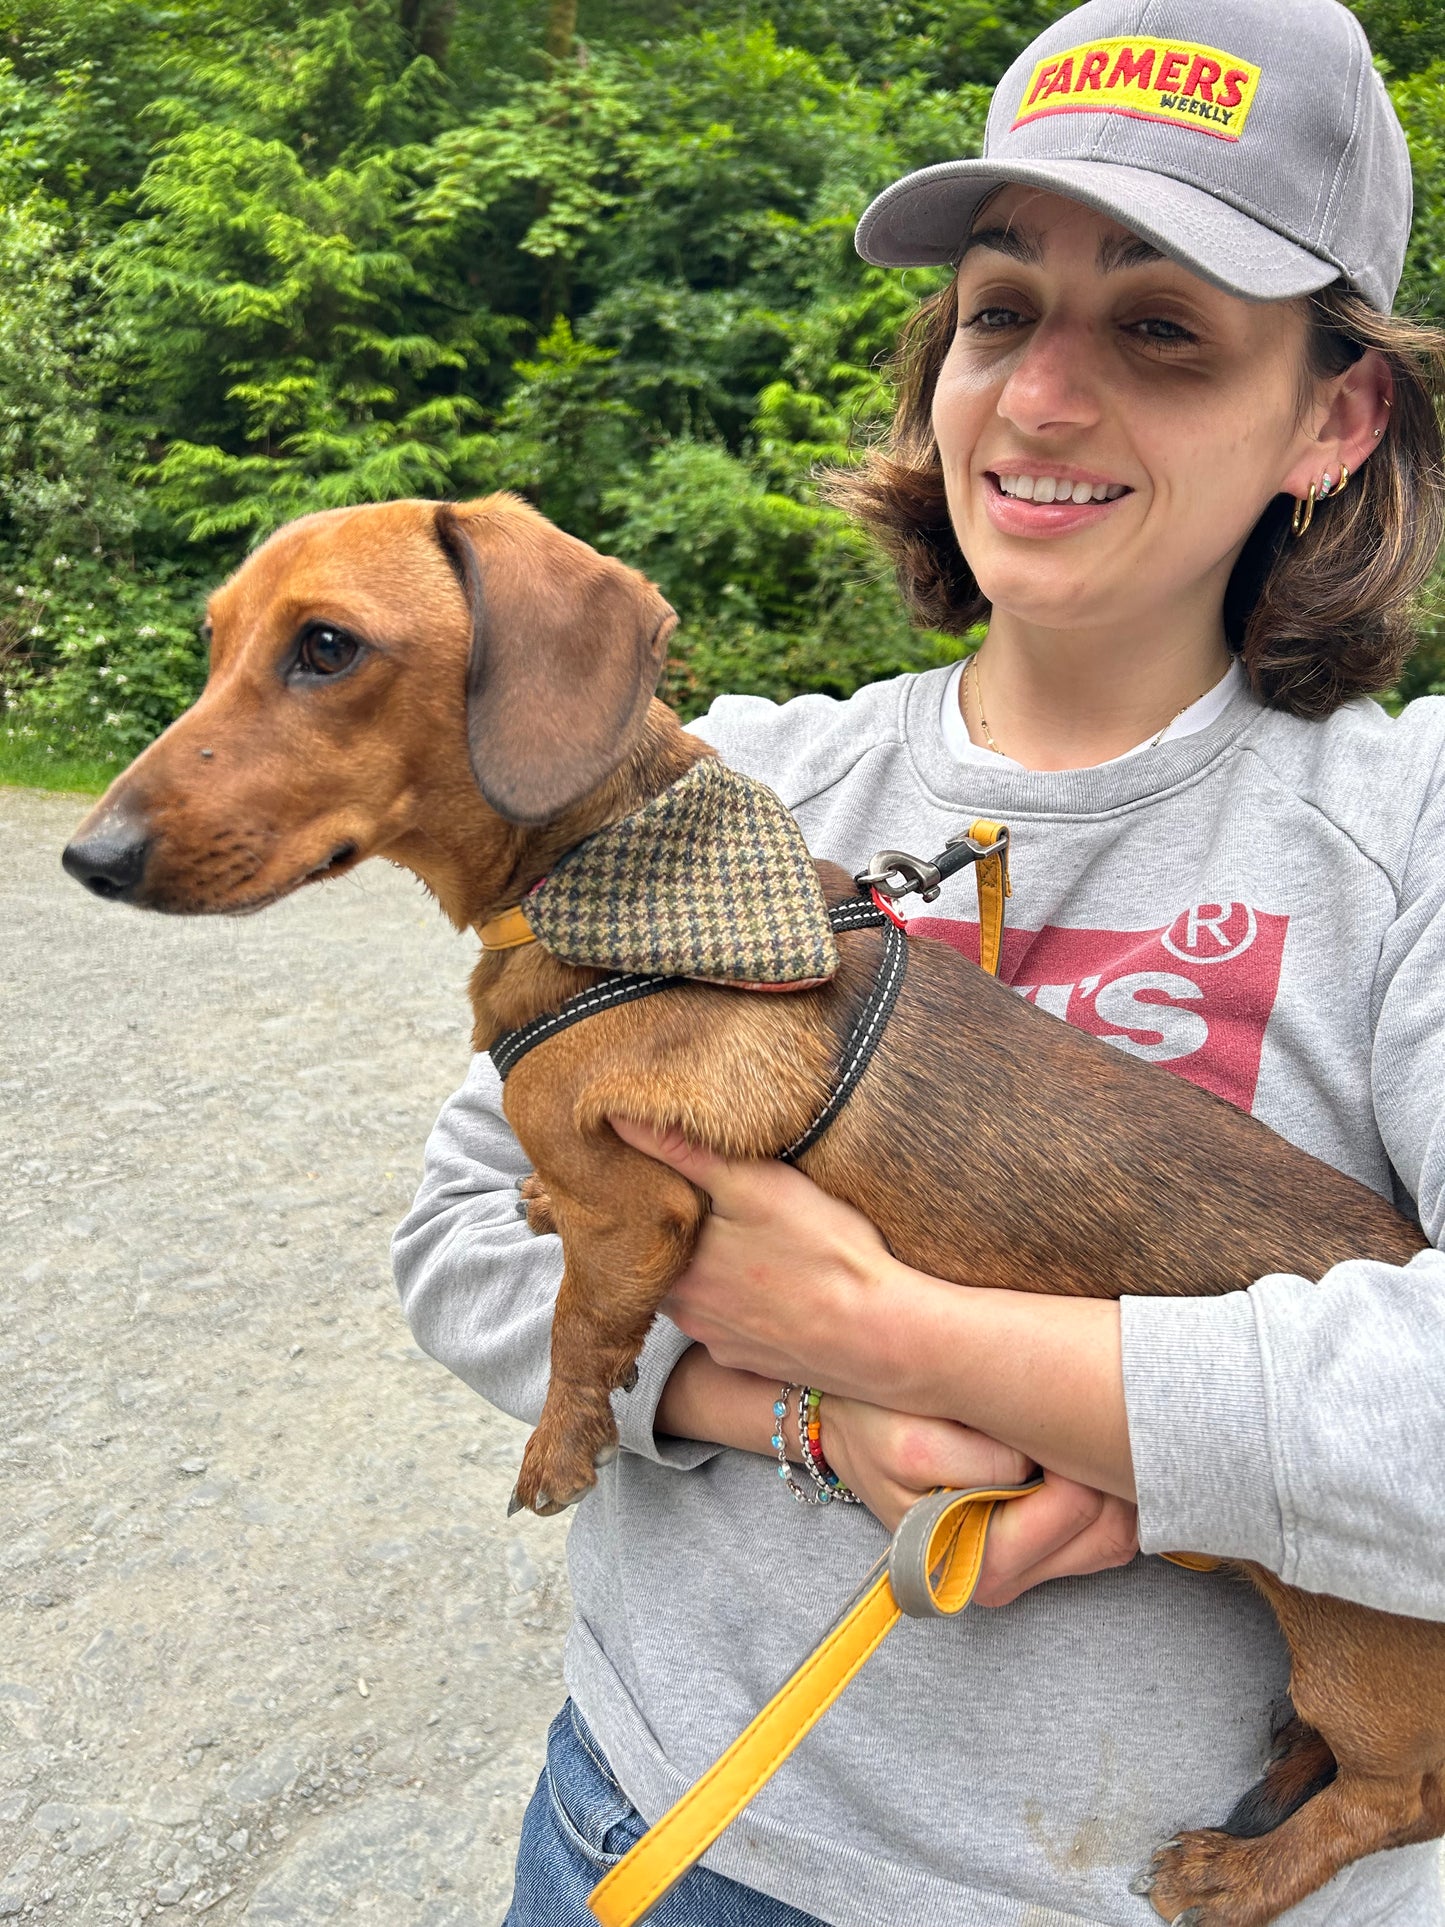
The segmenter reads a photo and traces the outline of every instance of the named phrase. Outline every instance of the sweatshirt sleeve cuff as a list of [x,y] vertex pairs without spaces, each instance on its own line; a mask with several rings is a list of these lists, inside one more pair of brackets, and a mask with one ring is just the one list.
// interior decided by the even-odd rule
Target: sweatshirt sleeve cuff
[[638,1378],[632,1392],[614,1392],[612,1402],[622,1447],[655,1463],[685,1471],[705,1463],[725,1448],[715,1444],[654,1434],[656,1411],[666,1383],[679,1360],[694,1342],[664,1315],[656,1316],[638,1359]]
[[1215,1298],[1124,1298],[1121,1302],[1123,1370],[1128,1427],[1138,1498],[1140,1547],[1145,1553],[1190,1552],[1254,1561],[1277,1573],[1285,1561],[1282,1518],[1270,1447],[1267,1387],[1254,1306],[1248,1292],[1238,1291]]

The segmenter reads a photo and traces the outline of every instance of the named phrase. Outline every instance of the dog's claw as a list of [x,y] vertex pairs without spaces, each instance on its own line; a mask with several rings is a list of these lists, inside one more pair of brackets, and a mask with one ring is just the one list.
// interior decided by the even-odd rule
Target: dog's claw
[[507,1517],[512,1517],[519,1511],[524,1509],[524,1503],[515,1487],[507,1504]]
[[1146,1896],[1151,1893],[1155,1883],[1155,1876],[1152,1870],[1146,1869],[1135,1876],[1128,1884],[1128,1891],[1135,1895]]
[[620,1389],[625,1393],[631,1393],[637,1386],[639,1375],[639,1369],[635,1360],[629,1367],[620,1381]]
[[612,1463],[619,1455],[619,1445],[615,1442],[602,1446],[595,1455],[593,1463],[595,1468],[600,1469]]
[[521,1220],[527,1220],[529,1208],[526,1200],[519,1200],[515,1206],[516,1214]]
[[1203,1907],[1196,1906],[1185,1910],[1174,1918],[1171,1927],[1198,1927],[1204,1918]]

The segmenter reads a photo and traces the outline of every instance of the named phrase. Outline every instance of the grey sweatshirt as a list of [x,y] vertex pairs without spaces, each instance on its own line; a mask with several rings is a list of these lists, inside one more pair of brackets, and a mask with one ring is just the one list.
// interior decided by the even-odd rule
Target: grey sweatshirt
[[[1264,711],[1242,690],[1209,728],[1099,769],[1046,774],[957,763],[938,721],[945,669],[864,689],[848,701],[723,698],[695,727],[730,763],[770,784],[796,813],[814,853],[855,869],[884,846],[928,855],[980,814],[1012,826],[1014,891],[1002,974],[1041,1007],[1227,1097],[1297,1144],[1417,1211],[1433,1247],[1445,1228],[1445,701],[1419,701],[1395,721],[1364,699],[1319,724]],[[706,1858],[709,1866],[843,1927],[924,1921],[967,1927],[1143,1927],[1157,1918],[1126,1882],[1180,1828],[1217,1824],[1261,1771],[1288,1661],[1272,1615],[1246,1584],[1140,1557],[1124,1569],[1039,1586],[1005,1609],[900,1626],[794,1757]],[[1445,1619],[1440,1483],[1445,1431],[1445,1260],[1433,1248],[1404,1268],[1353,1260],[1317,1282],[1276,1274],[1224,1299],[1133,1299],[1123,1305],[1125,1383],[1144,1553],[1180,1548],[1259,1561],[1292,1583],[1414,1616]],[[568,1684],[634,1804],[653,1821],[737,1734],[823,1631],[886,1541],[863,1509],[802,1509],[787,1497],[768,1458],[653,1436],[656,1399],[688,1341],[662,1319],[647,1340],[637,1390],[615,1401],[625,1450],[577,1512],[568,1543],[575,1612],[565,1660]],[[482,1056],[428,1140],[422,1188],[394,1243],[401,1300],[419,1343],[491,1402],[532,1422],[541,1410],[560,1251],[517,1220],[513,1183],[527,1165],[501,1114],[498,1079]],[[1438,1927],[1445,1915],[1438,1848],[1429,1843],[1360,1861],[1286,1917],[1292,1927]],[[976,908],[966,872],[914,923],[977,955]]]

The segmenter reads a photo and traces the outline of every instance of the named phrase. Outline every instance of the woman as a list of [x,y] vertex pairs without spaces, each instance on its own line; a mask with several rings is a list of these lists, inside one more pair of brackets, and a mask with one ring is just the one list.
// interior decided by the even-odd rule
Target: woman
[[[892,439],[836,489],[891,548],[919,616],[959,633],[986,615],[988,636],[969,664],[864,690],[847,702],[723,699],[697,727],[731,763],[770,783],[796,812],[813,850],[855,869],[880,846],[928,852],[976,815],[1012,826],[1014,899],[1004,975],[1042,1007],[1211,1088],[1418,1213],[1434,1245],[1445,1225],[1445,1152],[1437,1069],[1445,1026],[1444,704],[1420,703],[1393,722],[1362,693],[1390,685],[1409,645],[1404,611],[1440,540],[1439,337],[1389,316],[1410,218],[1405,146],[1355,21],[1331,0],[1093,1],[1043,34],[999,86],[984,159],[925,170],[889,188],[859,225],[860,250],[883,264],[957,260],[957,277],[909,332]],[[573,1524],[570,1689],[525,1826],[511,1923],[583,1922],[589,1885],[717,1754],[817,1639],[912,1499],[930,1487],[1049,1477],[996,1521],[980,1602],[1009,1609],[899,1629],[779,1777],[652,1918],[667,1924],[941,1921],[1004,1927],[1120,1927],[1154,1918],[1127,1883],[1171,1832],[1219,1822],[1260,1772],[1287,1685],[1284,1649],[1270,1614],[1246,1588],[1134,1555],[1177,1548],[1257,1560],[1295,1584],[1416,1616],[1445,1617],[1431,1466],[1445,1428],[1445,1263],[1342,1265],[1319,1283],[1278,1275],[1229,1298],[1086,1303],[939,1284],[897,1266],[867,1222],[784,1167],[740,1165],[618,1125],[711,1193],[714,1214],[617,1410],[625,1448]],[[430,1139],[424,1183],[395,1248],[402,1297],[419,1341],[492,1401],[530,1421],[541,1407],[558,1251],[516,1221],[512,1184],[525,1170],[482,1059]],[[1441,1919],[1440,1856],[1432,1843],[1362,1860],[1284,1917],[1296,1925],[1424,1927]],[[782,1384],[821,1387],[822,1454],[863,1505],[803,1508],[778,1487],[774,1411]],[[923,926],[978,953],[962,881]]]

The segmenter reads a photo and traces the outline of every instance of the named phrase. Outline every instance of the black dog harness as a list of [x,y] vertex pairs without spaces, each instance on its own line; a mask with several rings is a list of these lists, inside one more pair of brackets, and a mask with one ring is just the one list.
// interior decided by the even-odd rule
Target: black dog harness
[[[943,881],[969,865],[977,866],[980,912],[981,961],[990,974],[998,974],[1005,898],[1010,893],[1007,860],[1009,833],[1004,826],[979,819],[929,863],[894,849],[880,852],[854,880],[863,894],[828,908],[828,921],[834,934],[881,927],[884,933],[883,951],[874,979],[845,1041],[832,1094],[807,1131],[776,1155],[793,1164],[826,1132],[852,1096],[872,1060],[907,974],[907,946],[902,921],[889,905],[898,899],[917,892],[926,903],[936,899]],[[683,975],[616,972],[564,1001],[557,1009],[498,1036],[489,1053],[502,1080],[531,1049],[588,1016],[692,982]]]

